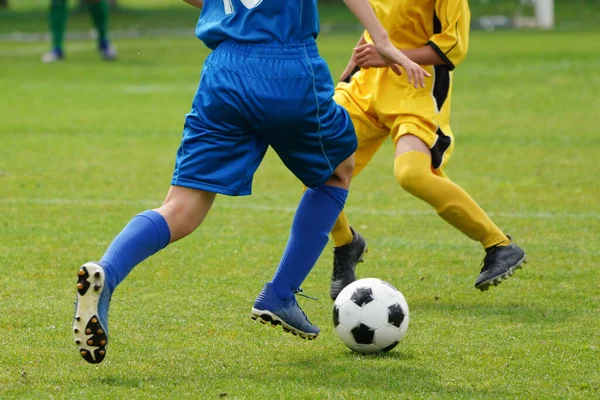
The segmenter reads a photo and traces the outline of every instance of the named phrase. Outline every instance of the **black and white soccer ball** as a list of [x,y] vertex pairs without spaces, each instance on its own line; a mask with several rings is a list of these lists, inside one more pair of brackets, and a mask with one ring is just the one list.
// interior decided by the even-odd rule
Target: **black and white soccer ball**
[[333,321],[335,329],[341,341],[352,350],[361,353],[370,353],[385,352],[394,348],[405,336],[409,322],[409,310],[408,305],[402,293],[392,285],[382,280],[375,278],[364,278],[356,281],[344,288],[335,300],[333,308]]

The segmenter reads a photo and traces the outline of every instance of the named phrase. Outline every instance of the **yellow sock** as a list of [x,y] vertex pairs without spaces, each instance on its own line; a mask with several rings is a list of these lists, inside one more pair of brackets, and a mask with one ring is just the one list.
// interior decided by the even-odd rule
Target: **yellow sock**
[[331,234],[333,239],[335,247],[339,247],[351,243],[353,239],[353,237],[347,217],[343,209],[332,229]]
[[459,186],[448,179],[435,175],[431,170],[431,160],[427,154],[415,151],[400,154],[395,160],[394,170],[396,178],[400,184],[406,191],[430,204],[443,219],[472,239],[479,242],[486,248],[496,245],[509,245],[510,241],[471,197]]

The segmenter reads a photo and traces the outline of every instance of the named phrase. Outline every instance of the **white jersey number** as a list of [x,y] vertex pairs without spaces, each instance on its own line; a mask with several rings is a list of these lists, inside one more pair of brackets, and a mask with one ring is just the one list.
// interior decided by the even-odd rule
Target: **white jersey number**
[[[259,5],[262,1],[263,0],[240,0],[243,5],[248,9],[250,9],[254,8]],[[229,15],[234,13],[233,0],[223,0],[225,12],[225,14]]]

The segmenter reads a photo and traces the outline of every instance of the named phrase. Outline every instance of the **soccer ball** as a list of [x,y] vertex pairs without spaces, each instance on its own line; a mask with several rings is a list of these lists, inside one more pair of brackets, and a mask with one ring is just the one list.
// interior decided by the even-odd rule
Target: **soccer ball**
[[356,281],[344,288],[340,293],[334,303],[333,310],[333,321],[335,329],[341,341],[352,350],[361,353],[387,352],[394,348],[405,335],[409,324],[409,310],[408,305],[402,293],[390,284],[377,278],[364,278]]

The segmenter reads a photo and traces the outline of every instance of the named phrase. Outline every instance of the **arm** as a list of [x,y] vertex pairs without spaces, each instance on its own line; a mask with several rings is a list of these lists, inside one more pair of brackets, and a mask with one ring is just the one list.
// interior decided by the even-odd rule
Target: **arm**
[[[345,82],[349,82],[351,76],[359,69],[358,65],[356,61],[356,54],[354,50],[347,64],[340,77],[340,81]],[[364,34],[362,34],[357,43],[355,49],[367,43],[364,37]]]
[[402,73],[398,65],[402,66],[406,70],[408,77],[408,81],[416,87],[425,87],[424,78],[431,75],[417,64],[412,61],[398,49],[394,47],[390,40],[387,32],[383,27],[377,18],[368,0],[344,0],[345,3],[369,33],[373,41],[375,48],[379,54],[389,65],[395,73],[399,75]]
[[185,2],[190,5],[198,8],[202,8],[203,6],[203,0],[182,0]]
[[[452,70],[465,58],[468,47],[470,16],[467,0],[448,0],[436,2],[436,15],[441,16],[439,32],[435,32],[425,46],[413,49],[404,49],[401,51],[413,61],[421,65],[445,65]],[[379,56],[373,45],[367,43],[355,48],[353,55],[358,66],[362,68],[376,68],[389,66],[385,60]]]
[[369,33],[372,38],[374,43],[384,43],[389,40],[388,34],[387,32],[380,23],[375,14],[368,0],[343,0],[346,5],[352,12]]
[[421,65],[441,65],[445,63],[444,61],[438,54],[431,46],[428,45],[423,47],[414,49],[408,49],[402,50],[411,60]]
[[[368,43],[365,43],[355,48],[353,55],[353,62],[361,68],[380,68],[390,66],[378,54],[373,45]],[[446,63],[432,46],[427,45],[423,47],[412,49],[402,49],[403,53],[414,62],[420,65],[444,65]]]

